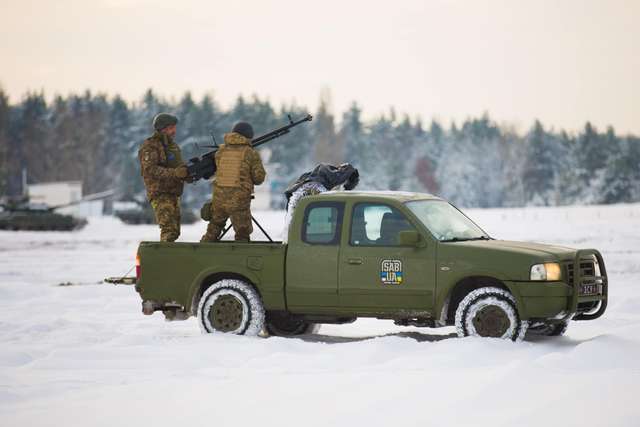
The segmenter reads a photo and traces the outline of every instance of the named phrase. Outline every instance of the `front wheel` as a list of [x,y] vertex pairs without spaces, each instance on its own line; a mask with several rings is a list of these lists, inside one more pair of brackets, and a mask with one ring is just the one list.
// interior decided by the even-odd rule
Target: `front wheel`
[[252,286],[242,280],[224,279],[212,284],[203,294],[198,305],[197,318],[203,333],[228,333],[240,335],[257,335],[264,328],[265,312],[260,296]]
[[514,298],[508,291],[493,287],[483,287],[470,292],[460,303],[457,308],[455,318],[455,325],[458,336],[462,337],[469,336],[490,337],[521,341],[524,337],[528,327],[528,322],[520,319]]

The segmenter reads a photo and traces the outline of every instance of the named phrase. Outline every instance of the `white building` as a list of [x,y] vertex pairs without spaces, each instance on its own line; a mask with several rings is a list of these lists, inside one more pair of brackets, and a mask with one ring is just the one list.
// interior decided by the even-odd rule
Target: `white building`
[[[28,186],[28,193],[30,197],[30,202],[34,204],[39,204],[50,207],[64,205],[80,201],[83,197],[82,188],[82,181],[61,181],[55,182],[32,184]],[[69,214],[82,217],[102,215],[103,205],[103,200],[94,200],[92,201],[85,201],[75,205],[56,210],[56,212],[64,214]]]
[[33,184],[28,186],[28,192],[31,203],[41,203],[50,206],[54,206],[67,204],[78,201],[82,199],[82,181],[61,181],[59,182],[53,182]]

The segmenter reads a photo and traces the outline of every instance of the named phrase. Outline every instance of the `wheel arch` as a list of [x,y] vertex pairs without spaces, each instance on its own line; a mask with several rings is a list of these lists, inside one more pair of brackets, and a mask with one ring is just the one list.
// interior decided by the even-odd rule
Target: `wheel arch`
[[469,276],[461,279],[452,287],[444,301],[441,311],[439,322],[442,325],[454,325],[455,313],[457,308],[460,303],[468,293],[476,289],[489,286],[499,288],[507,291],[514,296],[521,319],[525,315],[522,302],[519,295],[510,283],[491,276],[476,275],[478,276]]

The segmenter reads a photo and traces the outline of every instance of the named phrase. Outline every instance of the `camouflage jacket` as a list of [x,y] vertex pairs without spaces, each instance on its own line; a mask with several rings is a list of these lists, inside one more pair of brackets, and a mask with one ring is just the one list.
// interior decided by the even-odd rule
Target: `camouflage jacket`
[[216,153],[215,158],[217,168],[215,186],[220,187],[241,188],[245,190],[249,193],[253,192],[254,185],[258,185],[264,182],[266,175],[261,159],[257,151],[251,147],[249,139],[237,133],[229,133],[224,135],[224,142]]
[[183,181],[175,176],[175,168],[183,164],[180,149],[176,143],[170,138],[160,133],[156,132],[149,138],[144,141],[139,150],[138,155],[141,168],[141,172],[147,192],[147,198],[150,200],[161,194],[180,196],[183,191]]

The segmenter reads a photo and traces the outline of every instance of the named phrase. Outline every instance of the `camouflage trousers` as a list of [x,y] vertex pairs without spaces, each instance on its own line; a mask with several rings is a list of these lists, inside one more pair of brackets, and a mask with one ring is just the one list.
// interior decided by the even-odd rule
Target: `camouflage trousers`
[[211,204],[211,219],[207,228],[207,232],[201,237],[201,242],[210,242],[219,240],[221,234],[226,224],[226,220],[230,218],[235,234],[235,241],[248,241],[253,230],[250,207],[251,199],[251,194],[246,190],[238,188],[234,188],[216,187],[213,194],[213,200]]
[[155,214],[156,222],[160,227],[161,232],[160,241],[167,242],[173,242],[180,236],[180,218],[181,214],[180,209],[180,197],[173,195],[160,194],[155,196],[150,202]]

